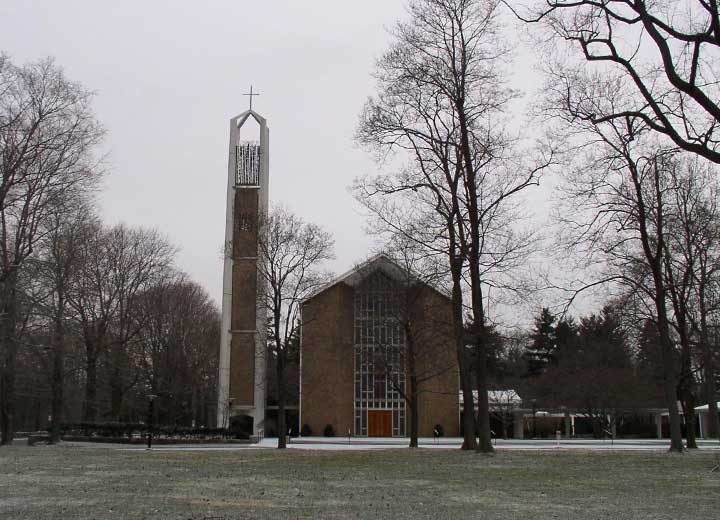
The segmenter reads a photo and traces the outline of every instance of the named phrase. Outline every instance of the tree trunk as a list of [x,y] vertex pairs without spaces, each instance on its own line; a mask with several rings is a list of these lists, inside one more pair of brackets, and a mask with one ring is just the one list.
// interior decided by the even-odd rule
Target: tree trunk
[[115,359],[111,368],[110,375],[110,403],[111,407],[110,414],[114,421],[121,422],[121,418],[123,397],[123,383],[120,370],[119,361]]
[[98,350],[96,345],[86,343],[86,376],[85,397],[83,419],[84,422],[95,422],[97,418],[97,370]]
[[418,441],[419,419],[418,414],[418,396],[419,392],[415,352],[416,354],[415,344],[415,340],[411,326],[410,320],[405,320],[405,331],[407,346],[407,370],[410,384],[409,393],[407,387],[405,390],[405,400],[410,412],[410,448],[416,448],[419,446]]
[[670,437],[671,437],[670,451],[682,453],[683,448],[680,418],[677,408],[677,397],[675,379],[675,369],[672,352],[673,348],[669,333],[669,328],[663,295],[661,301],[656,301],[656,306],[658,313],[658,326],[660,334],[661,352],[661,359],[663,370],[663,386],[666,402],[668,406],[669,416]]
[[3,286],[2,303],[2,309],[4,316],[0,317],[0,348],[2,348],[2,354],[0,370],[0,445],[7,445],[12,444],[15,432],[16,408],[16,390],[15,386],[16,376],[17,346],[16,330],[17,326],[17,275],[16,268],[11,267]]
[[593,436],[595,439],[599,439],[603,438],[603,430],[600,418],[594,414],[592,417],[592,422]]
[[456,346],[456,352],[459,370],[461,391],[463,395],[463,411],[462,415],[463,427],[463,443],[461,449],[466,450],[474,450],[476,446],[474,411],[474,402],[472,390],[472,385],[465,348],[465,341],[464,328],[462,320],[463,312],[461,283],[462,271],[462,258],[451,258],[451,268],[453,283],[452,292],[453,328]]
[[487,387],[487,360],[484,345],[476,347],[476,371],[478,398],[478,409],[477,420],[479,441],[476,447],[476,451],[486,453],[491,453],[495,450],[492,445],[491,432],[489,416],[489,407]]
[[635,190],[640,236],[644,254],[650,268],[653,279],[654,289],[653,299],[657,316],[658,331],[660,338],[661,361],[663,372],[663,383],[664,395],[668,408],[671,443],[669,450],[682,453],[683,447],[679,413],[677,409],[676,376],[673,355],[673,344],[671,339],[668,318],[666,300],[667,293],[664,278],[663,266],[664,240],[665,235],[662,192],[659,179],[660,175],[657,164],[654,169],[654,182],[657,225],[656,233],[651,241],[648,223],[649,213],[645,204],[641,178],[636,165],[630,156],[626,156]]
[[56,328],[53,349],[53,364],[51,382],[51,391],[52,395],[51,404],[51,412],[52,418],[50,430],[50,439],[51,443],[58,443],[61,439],[61,425],[63,421],[64,391],[64,335],[62,323],[56,323]]
[[565,437],[569,439],[571,438],[572,434],[572,424],[570,414],[568,410],[566,409],[564,413],[564,423]]
[[65,327],[66,307],[64,270],[62,265],[57,265],[54,275],[56,298],[53,320],[52,341],[52,352],[51,393],[51,407],[50,442],[54,444],[61,440],[61,426],[64,420],[64,376],[65,354]]
[[691,389],[686,389],[683,393],[683,402],[682,400],[686,429],[686,447],[689,449],[698,449],[696,438],[696,419],[694,410],[696,405],[695,395]]
[[704,391],[704,395],[708,405],[708,426],[706,436],[708,438],[718,438],[720,435],[720,417],[718,416],[717,399],[717,394],[714,363],[713,355],[710,343],[707,320],[707,311],[705,297],[705,276],[702,272],[699,287],[700,329],[700,339],[703,363]]
[[410,410],[410,441],[409,448],[418,448],[419,445],[418,440],[419,420],[418,409],[418,399],[417,376],[415,373],[414,359],[409,362],[411,371],[410,376],[410,398],[408,403]]
[[478,206],[478,198],[475,165],[473,161],[464,104],[465,99],[462,95],[456,105],[460,125],[461,137],[461,155],[465,173],[465,188],[468,193],[467,199],[470,238],[468,263],[470,274],[470,284],[473,322],[472,323],[476,355],[476,372],[478,396],[477,434],[479,439],[476,449],[479,452],[494,452],[491,440],[487,386],[487,353],[485,343],[485,320],[482,290],[482,282],[479,266],[481,247],[480,213]]
[[686,430],[686,447],[689,449],[697,449],[695,430],[696,423],[694,409],[696,405],[694,388],[695,380],[692,371],[692,356],[691,347],[687,333],[686,323],[684,319],[678,318],[678,324],[680,331],[680,340],[682,353],[680,383],[679,383],[678,394],[682,400]]
[[12,443],[15,431],[15,397],[16,349],[15,339],[6,337],[4,339],[4,355],[2,361],[2,377],[0,391],[0,445],[8,445]]
[[200,426],[199,413],[199,409],[197,399],[197,386],[195,383],[192,388],[191,395],[191,415],[190,419],[192,428],[196,428]]
[[286,428],[285,414],[286,398],[285,371],[285,351],[281,349],[278,349],[277,356],[277,362],[276,367],[278,391],[278,449],[282,449],[286,448],[286,437],[287,433]]

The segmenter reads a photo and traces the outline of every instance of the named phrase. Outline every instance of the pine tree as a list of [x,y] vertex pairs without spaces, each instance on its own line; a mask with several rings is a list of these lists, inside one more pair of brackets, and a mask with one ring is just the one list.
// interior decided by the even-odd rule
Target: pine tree
[[554,333],[555,347],[552,356],[553,362],[556,366],[563,357],[571,354],[577,347],[578,326],[572,317],[568,317],[559,319],[557,324],[554,329]]
[[556,319],[550,312],[548,308],[543,308],[540,314],[535,320],[534,329],[531,335],[532,342],[525,354],[527,365],[527,374],[530,376],[538,376],[544,372],[550,362],[556,362],[555,353],[556,347],[555,328],[554,326]]
[[659,335],[656,324],[653,320],[647,319],[643,324],[638,341],[636,360],[636,372],[638,381],[642,381],[642,398],[647,405],[658,404],[662,404],[663,394],[663,369],[660,363],[660,344]]

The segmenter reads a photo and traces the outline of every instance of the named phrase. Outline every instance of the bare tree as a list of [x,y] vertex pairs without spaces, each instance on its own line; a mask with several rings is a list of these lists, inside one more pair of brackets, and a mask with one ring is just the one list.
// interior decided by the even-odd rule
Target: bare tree
[[[716,375],[717,377],[716,351],[717,345],[713,345],[713,322],[717,320],[717,314],[720,309],[720,233],[720,215],[717,204],[719,195],[717,182],[711,182],[710,187],[701,199],[698,210],[701,234],[699,238],[696,259],[697,267],[693,272],[697,301],[697,310],[694,321],[694,327],[698,330],[702,364],[704,396],[708,404],[709,421],[708,438],[720,438],[720,418],[718,414]],[[708,180],[707,174],[700,171],[698,176],[702,179]]]
[[[717,135],[720,122],[720,85],[717,72],[720,67],[720,19],[717,0],[609,0],[530,0],[523,2],[504,2],[523,20],[543,23],[551,35],[548,55],[554,75],[579,75],[589,80],[567,84],[570,104],[593,102],[599,92],[594,85],[595,74],[612,79],[617,89],[627,95],[611,112],[590,112],[582,116],[596,124],[617,121],[621,123],[627,118],[642,120],[646,127],[667,137],[678,147],[720,164],[720,142]],[[580,53],[575,61],[564,49]],[[566,41],[569,45],[563,48],[558,41]]]
[[139,332],[142,323],[133,314],[135,297],[158,281],[172,264],[175,250],[157,231],[129,228],[123,225],[106,228],[96,222],[87,225],[80,253],[80,274],[69,292],[68,300],[75,312],[74,316],[81,328],[86,352],[86,378],[84,419],[90,423],[97,418],[98,410],[97,395],[98,389],[97,369],[100,356],[109,356],[109,380],[111,399],[110,415],[118,419],[124,392],[137,381],[122,372],[124,362],[132,368],[126,349]]
[[286,371],[289,351],[296,342],[300,325],[300,307],[302,300],[330,279],[329,275],[320,269],[321,263],[333,258],[333,240],[331,235],[316,225],[307,223],[284,208],[274,208],[267,215],[261,216],[258,226],[258,250],[260,258],[258,265],[260,275],[267,285],[267,291],[259,297],[264,299],[268,315],[268,349],[275,362],[278,390],[278,448],[286,448],[286,427],[285,423],[286,391]]
[[108,343],[110,398],[110,416],[116,420],[120,418],[124,396],[127,390],[136,384],[137,374],[127,373],[134,368],[131,349],[137,344],[136,340],[142,325],[143,314],[139,314],[135,305],[137,295],[147,287],[151,287],[167,276],[166,272],[171,269],[177,249],[156,230],[139,228],[130,228],[124,225],[117,225],[107,230],[105,238],[109,246],[111,280],[117,304]]
[[[495,1],[443,0],[418,0],[409,5],[410,22],[398,24],[394,32],[395,42],[377,64],[378,95],[369,100],[362,114],[357,137],[359,142],[376,150],[383,156],[390,152],[402,152],[411,163],[397,175],[367,180],[357,186],[358,197],[382,223],[446,259],[452,282],[454,329],[462,392],[466,410],[474,410],[471,370],[465,355],[466,334],[463,308],[466,298],[472,315],[469,341],[477,351],[475,368],[479,391],[478,420],[481,451],[492,451],[487,395],[487,350],[484,343],[486,320],[483,291],[489,280],[487,269],[497,271],[508,267],[526,245],[529,237],[507,233],[504,245],[501,236],[511,229],[507,219],[514,195],[537,182],[537,176],[548,162],[531,168],[516,159],[513,140],[503,133],[498,119],[516,93],[506,86],[503,69],[509,58],[508,44],[500,37]],[[463,418],[465,450],[475,448],[475,421],[469,412]],[[493,257],[491,243],[502,246],[502,251]],[[405,217],[410,207],[417,217],[411,221]],[[389,202],[387,196],[399,198],[405,203]]]
[[716,435],[712,422],[717,426],[717,402],[714,385],[714,364],[709,341],[708,316],[715,303],[710,300],[708,291],[717,279],[716,271],[720,268],[717,246],[719,220],[716,205],[718,186],[714,169],[696,159],[683,161],[679,160],[676,167],[669,170],[669,200],[672,210],[668,219],[668,239],[665,243],[666,251],[665,257],[667,284],[674,312],[674,325],[680,346],[680,375],[678,391],[684,409],[687,428],[687,448],[696,448],[695,433],[695,407],[697,403],[698,375],[704,371],[705,391],[711,414],[711,424],[710,433]]
[[71,341],[71,310],[68,300],[68,293],[78,274],[80,242],[84,236],[83,230],[87,221],[92,220],[92,210],[86,201],[78,200],[62,206],[48,221],[49,230],[38,243],[37,254],[31,259],[36,266],[34,277],[37,288],[34,300],[34,312],[40,315],[47,328],[49,361],[50,368],[49,373],[51,397],[51,417],[50,434],[52,442],[58,442],[60,438],[60,428],[64,420],[65,401],[64,396],[66,365],[66,352]]
[[601,264],[605,275],[589,285],[615,281],[644,292],[653,305],[660,336],[665,396],[670,416],[671,450],[682,451],[680,420],[676,404],[677,376],[674,371],[672,338],[665,265],[668,210],[667,171],[675,167],[675,151],[660,147],[642,118],[601,118],[605,114],[612,114],[625,97],[612,78],[604,80],[598,76],[594,80],[596,96],[587,102],[576,104],[570,98],[574,77],[568,77],[548,90],[545,108],[547,114],[557,121],[555,138],[566,146],[569,162],[563,189],[566,198],[558,216],[566,230],[565,251],[581,254],[586,266]]
[[95,186],[98,178],[98,168],[92,152],[103,133],[90,108],[91,93],[66,79],[62,71],[49,59],[21,67],[13,66],[5,56],[0,56],[0,333],[0,428],[2,445],[11,442],[14,430],[15,400],[15,364],[18,348],[18,284],[19,271],[48,227],[43,225],[60,205]]
[[214,402],[215,388],[214,380],[218,358],[216,345],[220,329],[220,317],[218,309],[204,289],[178,272],[167,272],[135,296],[136,311],[133,315],[138,333],[137,339],[141,346],[141,353],[136,359],[141,373],[139,388],[143,403],[148,394],[158,396],[156,410],[162,422],[169,424],[208,424],[208,419],[213,416],[207,409],[208,403]]

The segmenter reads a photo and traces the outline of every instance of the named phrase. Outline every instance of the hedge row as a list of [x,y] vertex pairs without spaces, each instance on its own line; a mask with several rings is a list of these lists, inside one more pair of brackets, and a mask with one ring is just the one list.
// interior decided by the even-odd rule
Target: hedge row
[[[63,435],[75,435],[109,437],[124,437],[145,436],[149,431],[149,425],[142,423],[119,423],[115,422],[99,423],[87,423],[83,422],[63,424],[61,428]],[[229,429],[219,428],[191,428],[174,425],[152,425],[152,432],[154,436],[159,436],[189,438],[200,437],[206,438],[210,437],[231,438],[248,438],[247,433]]]

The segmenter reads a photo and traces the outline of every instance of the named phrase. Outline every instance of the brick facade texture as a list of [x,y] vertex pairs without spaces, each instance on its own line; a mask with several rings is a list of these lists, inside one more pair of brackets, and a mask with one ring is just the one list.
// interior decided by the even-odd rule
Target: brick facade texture
[[343,284],[337,284],[305,303],[303,307],[301,386],[301,424],[308,424],[315,435],[322,435],[324,429],[329,423],[338,435],[346,435],[348,430],[353,431],[354,360],[353,351],[353,292],[351,287]]
[[[431,289],[425,289],[414,301],[414,314],[418,317],[413,321],[414,327],[413,334],[418,344],[416,351],[417,366],[416,371],[420,380],[418,401],[419,417],[419,436],[432,437],[435,425],[441,425],[446,436],[459,436],[459,377],[455,347],[453,339],[451,305],[450,300]],[[408,433],[409,431],[409,411],[408,413]]]
[[[315,435],[321,435],[327,424],[332,426],[337,435],[346,435],[348,431],[354,432],[354,363],[353,330],[354,323],[353,287],[339,282],[304,303],[303,308],[301,387],[301,424],[307,424]],[[428,380],[419,384],[419,436],[432,437],[435,424],[441,424],[447,436],[459,436],[458,392],[459,386],[456,356],[450,328],[451,307],[449,300],[432,289],[425,289],[416,300],[414,314],[419,317],[413,335],[422,346],[417,348],[417,375]],[[410,412],[407,408],[406,433],[410,431]]]
[[233,333],[231,340],[231,358],[232,362],[230,366],[230,387],[229,394],[231,399],[233,399],[233,406],[254,406],[254,377],[255,355],[255,341],[253,333]]
[[255,189],[239,189],[235,191],[233,237],[232,250],[233,254],[231,324],[232,333],[230,355],[230,397],[233,401],[233,406],[254,406],[255,354],[255,346],[257,305],[257,234],[259,190]]

